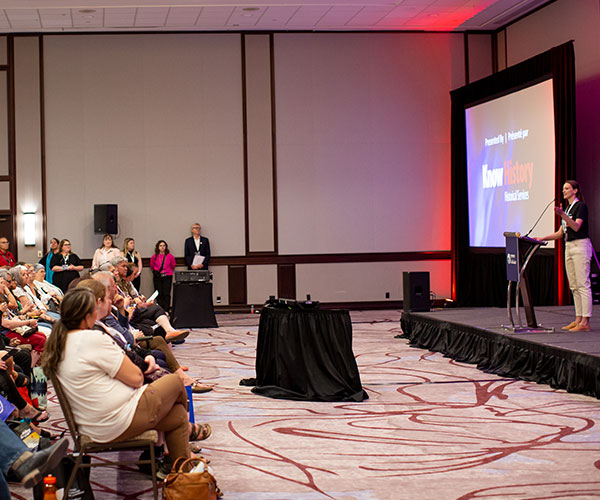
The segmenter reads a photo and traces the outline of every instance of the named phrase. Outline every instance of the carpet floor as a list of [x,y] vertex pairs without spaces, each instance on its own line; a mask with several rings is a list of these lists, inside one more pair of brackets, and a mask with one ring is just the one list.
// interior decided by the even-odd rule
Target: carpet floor
[[[353,346],[363,385],[371,398],[361,403],[319,403],[268,399],[252,394],[249,387],[239,386],[239,380],[256,376],[254,370],[258,315],[218,315],[219,328],[194,330],[184,344],[173,348],[180,363],[190,366],[190,375],[216,387],[211,393],[193,395],[196,421],[211,423],[213,435],[202,443],[204,455],[209,458],[225,500],[337,500],[542,499],[600,499],[600,401],[537,384],[490,375],[437,354],[409,347],[406,340],[398,339],[400,311],[353,312]],[[91,479],[96,499],[152,499],[151,480],[132,468],[92,469]],[[44,427],[55,431],[65,429],[65,422],[50,386],[48,408],[52,418]],[[13,499],[32,499],[31,492],[12,484]]]

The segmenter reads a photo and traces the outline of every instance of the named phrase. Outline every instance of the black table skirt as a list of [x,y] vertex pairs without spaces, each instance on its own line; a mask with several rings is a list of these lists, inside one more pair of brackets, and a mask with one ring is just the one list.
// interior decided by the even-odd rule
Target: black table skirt
[[176,328],[214,328],[218,327],[214,312],[212,297],[212,283],[208,282],[194,282],[192,283],[174,283],[173,288],[173,306],[172,310],[173,324]]
[[352,349],[352,328],[349,312],[345,310],[307,310],[293,311],[281,309],[264,308],[261,313],[258,336],[256,367],[257,378],[254,393],[275,398],[297,400],[322,401],[361,401],[369,397],[362,387],[357,365]]

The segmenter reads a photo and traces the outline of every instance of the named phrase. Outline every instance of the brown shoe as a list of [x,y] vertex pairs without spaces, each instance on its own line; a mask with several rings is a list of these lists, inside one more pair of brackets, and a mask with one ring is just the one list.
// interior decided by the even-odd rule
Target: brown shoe
[[165,335],[165,340],[167,343],[185,339],[189,334],[189,330],[175,330],[170,332]]
[[570,330],[578,325],[579,324],[575,321],[574,321],[570,323],[570,324],[563,327],[562,326],[562,330]]
[[204,393],[212,391],[214,389],[210,386],[202,384],[200,382],[194,381],[191,386],[192,390],[192,393]]
[[588,325],[586,326],[578,325],[568,331],[573,332],[586,332],[591,330],[590,326]]

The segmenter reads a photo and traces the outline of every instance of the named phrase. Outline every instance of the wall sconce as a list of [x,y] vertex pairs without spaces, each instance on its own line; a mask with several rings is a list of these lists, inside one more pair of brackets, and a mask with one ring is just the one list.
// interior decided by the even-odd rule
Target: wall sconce
[[24,212],[23,215],[23,238],[25,246],[35,246],[36,242],[36,217],[34,212]]

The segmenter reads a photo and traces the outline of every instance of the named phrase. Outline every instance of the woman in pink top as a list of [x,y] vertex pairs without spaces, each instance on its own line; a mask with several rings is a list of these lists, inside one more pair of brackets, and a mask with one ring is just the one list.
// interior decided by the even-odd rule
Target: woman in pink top
[[152,271],[155,290],[159,292],[156,302],[166,311],[169,311],[171,299],[171,289],[173,277],[173,273],[176,266],[175,258],[169,251],[167,243],[163,240],[159,240],[156,244],[155,249],[155,253],[150,260],[150,267]]

